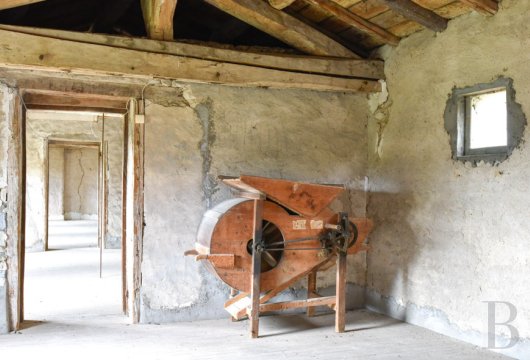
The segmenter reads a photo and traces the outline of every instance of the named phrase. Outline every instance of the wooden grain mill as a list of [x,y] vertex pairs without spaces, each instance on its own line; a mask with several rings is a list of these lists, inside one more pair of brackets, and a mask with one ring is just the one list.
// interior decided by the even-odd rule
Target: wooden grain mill
[[[235,178],[222,177],[222,181],[234,189],[236,197],[221,203],[205,213],[198,230],[196,248],[185,253],[205,262],[208,268],[232,289],[231,297],[223,306],[236,320],[249,316],[251,337],[258,337],[259,313],[296,308],[307,308],[307,316],[313,316],[315,306],[327,306],[336,311],[336,332],[344,332],[345,326],[346,256],[366,249],[364,241],[372,226],[371,220],[364,218],[349,218],[347,214],[333,212],[328,206],[344,190],[344,186],[311,184],[292,181],[250,176]],[[331,267],[335,258],[337,263],[336,296],[320,296],[316,291],[316,272]],[[307,299],[283,302],[268,302],[275,296],[305,276],[308,280]]]

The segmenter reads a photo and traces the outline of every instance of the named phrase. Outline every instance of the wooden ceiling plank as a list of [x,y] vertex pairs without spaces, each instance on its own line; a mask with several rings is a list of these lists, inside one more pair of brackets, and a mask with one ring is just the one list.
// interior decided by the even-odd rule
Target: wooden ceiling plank
[[3,10],[18,7],[40,2],[44,1],[46,0],[4,0],[0,1],[0,10]]
[[296,0],[268,0],[270,5],[276,9],[281,10],[291,5]]
[[305,0],[306,2],[322,8],[343,21],[347,22],[350,25],[368,34],[381,40],[385,43],[396,46],[399,42],[400,38],[375,24],[351,12],[347,9],[330,0]]
[[252,87],[266,87],[288,89],[305,89],[325,91],[356,92],[372,92],[382,90],[379,81],[360,79],[344,78],[285,71],[182,57],[113,47],[105,45],[96,45],[8,31],[0,29],[0,68],[89,76],[106,76],[123,77],[147,81],[153,79],[165,79],[196,83],[207,83]]
[[448,20],[429,10],[417,4],[410,0],[383,0],[392,10],[408,19],[418,23],[436,32],[442,32],[447,28]]
[[146,30],[149,38],[159,40],[173,40],[173,18],[178,0],[141,0],[141,4]]
[[316,55],[355,58],[359,58],[359,56],[340,44],[301,21],[282,11],[276,9],[263,1],[249,0],[204,0],[208,3],[237,18],[306,53]]
[[461,2],[472,8],[474,10],[483,14],[488,15],[494,15],[497,13],[498,9],[498,3],[492,0],[461,0]]

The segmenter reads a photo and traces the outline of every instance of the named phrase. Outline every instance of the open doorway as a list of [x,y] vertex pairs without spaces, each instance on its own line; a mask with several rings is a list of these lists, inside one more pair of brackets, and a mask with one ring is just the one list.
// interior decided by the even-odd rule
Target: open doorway
[[24,319],[32,321],[71,321],[104,316],[119,316],[123,314],[124,295],[123,288],[123,261],[122,257],[124,160],[124,115],[90,111],[27,110],[26,115],[26,168],[24,302]]

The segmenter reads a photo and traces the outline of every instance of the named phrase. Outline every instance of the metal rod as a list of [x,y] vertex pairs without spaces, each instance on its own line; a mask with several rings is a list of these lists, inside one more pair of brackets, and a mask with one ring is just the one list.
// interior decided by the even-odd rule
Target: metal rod
[[279,251],[298,250],[332,250],[332,248],[326,247],[322,247],[318,248],[275,248],[271,249],[267,248],[266,251]]
[[100,216],[100,234],[99,268],[99,274],[100,280],[102,277],[102,271],[103,249],[105,241],[104,221],[105,217],[104,215],[105,201],[105,166],[106,168],[105,159],[105,115],[103,112],[102,121],[101,148],[101,162],[102,166],[101,173],[101,194]]
[[302,242],[310,240],[317,240],[320,238],[316,237],[306,237],[304,238],[300,238],[296,239],[270,243],[265,246],[265,249],[268,250],[267,246],[278,245],[293,243]]

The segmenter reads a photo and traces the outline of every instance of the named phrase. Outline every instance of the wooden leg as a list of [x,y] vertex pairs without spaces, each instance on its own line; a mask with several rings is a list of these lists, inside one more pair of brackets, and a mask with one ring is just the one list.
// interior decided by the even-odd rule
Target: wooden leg
[[[230,299],[233,299],[237,294],[237,290],[233,288],[230,288]],[[232,322],[236,322],[238,320],[232,316],[230,317]]]
[[345,314],[346,306],[345,302],[346,298],[346,260],[347,254],[342,252],[337,255],[337,264],[336,285],[336,289],[335,328],[336,332],[341,333],[345,331]]
[[263,199],[258,199],[254,201],[254,225],[253,227],[254,231],[253,242],[251,284],[251,302],[249,315],[250,327],[250,332],[251,338],[257,338],[259,334],[259,318],[260,296],[260,285],[261,263],[261,253],[262,231],[262,225]]
[[[308,299],[313,298],[316,291],[316,271],[315,271],[308,273],[307,281],[308,279],[307,286],[307,297]],[[314,316],[315,311],[315,307],[307,307],[306,313],[308,317],[310,317]]]

